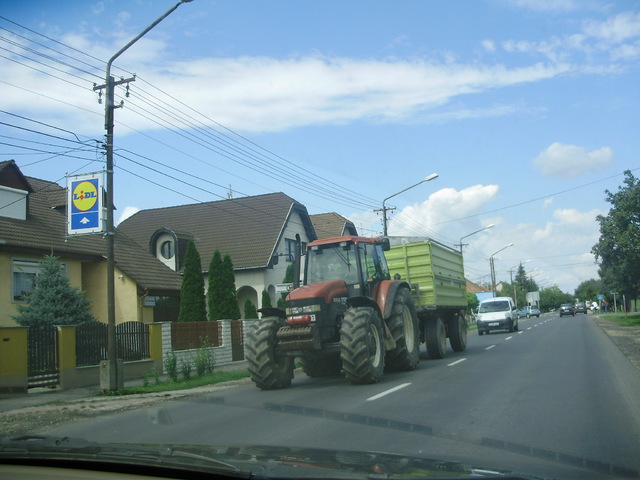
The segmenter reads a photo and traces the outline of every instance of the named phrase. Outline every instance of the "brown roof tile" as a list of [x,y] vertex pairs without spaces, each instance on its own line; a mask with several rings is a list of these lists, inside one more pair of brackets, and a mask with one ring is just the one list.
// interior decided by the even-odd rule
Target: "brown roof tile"
[[357,235],[357,231],[353,223],[344,217],[334,212],[311,215],[311,220],[319,240],[322,239],[346,235]]
[[215,250],[219,250],[222,255],[229,254],[235,269],[265,268],[268,264],[274,249],[281,236],[291,211],[299,212],[303,222],[299,227],[305,230],[310,240],[315,239],[316,235],[305,207],[283,193],[269,194],[202,203],[145,210],[140,211],[120,223],[118,228],[144,248],[149,250],[149,240],[158,229],[164,228],[190,235],[194,240],[201,258],[203,270],[206,270]]

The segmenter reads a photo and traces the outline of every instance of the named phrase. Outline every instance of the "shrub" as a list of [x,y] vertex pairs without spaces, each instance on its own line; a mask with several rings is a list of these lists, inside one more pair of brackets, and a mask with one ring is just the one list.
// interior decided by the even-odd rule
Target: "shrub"
[[192,359],[191,356],[184,356],[180,366],[180,372],[181,372],[184,379],[184,380],[188,380],[191,379],[193,367]]
[[174,351],[170,349],[170,351],[166,353],[164,361],[164,367],[166,372],[170,379],[174,381],[174,382],[178,380],[177,357]]

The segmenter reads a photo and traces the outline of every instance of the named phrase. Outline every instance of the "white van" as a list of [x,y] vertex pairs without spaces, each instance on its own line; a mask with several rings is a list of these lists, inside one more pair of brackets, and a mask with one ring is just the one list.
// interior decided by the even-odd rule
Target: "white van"
[[478,333],[480,336],[493,330],[505,329],[511,332],[518,330],[518,315],[516,307],[511,297],[495,297],[481,302],[479,306],[476,318]]

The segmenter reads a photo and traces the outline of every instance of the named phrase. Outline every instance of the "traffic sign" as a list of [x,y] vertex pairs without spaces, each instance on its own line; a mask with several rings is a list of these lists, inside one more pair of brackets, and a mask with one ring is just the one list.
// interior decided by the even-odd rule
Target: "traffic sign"
[[68,183],[67,188],[68,194],[67,211],[68,231],[69,235],[99,233],[104,231],[104,219],[102,202],[102,174],[98,173],[71,177],[68,178]]

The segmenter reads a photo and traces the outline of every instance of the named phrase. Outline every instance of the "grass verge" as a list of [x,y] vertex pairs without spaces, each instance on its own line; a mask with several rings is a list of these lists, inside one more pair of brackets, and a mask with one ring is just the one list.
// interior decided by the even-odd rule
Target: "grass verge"
[[184,390],[203,386],[246,378],[250,376],[249,372],[245,370],[243,371],[220,372],[184,380],[172,381],[174,380],[166,380],[157,382],[153,381],[147,385],[133,386],[114,391],[104,392],[103,395],[110,396],[130,395],[134,394],[155,393]]
[[617,323],[623,326],[627,326],[640,327],[640,314],[630,314],[625,316],[623,315],[603,315],[606,319]]

